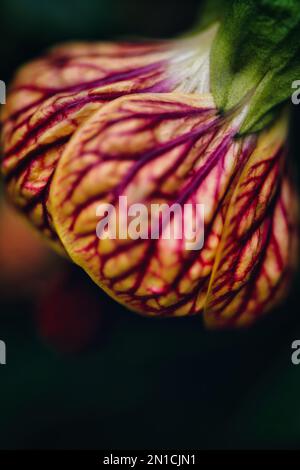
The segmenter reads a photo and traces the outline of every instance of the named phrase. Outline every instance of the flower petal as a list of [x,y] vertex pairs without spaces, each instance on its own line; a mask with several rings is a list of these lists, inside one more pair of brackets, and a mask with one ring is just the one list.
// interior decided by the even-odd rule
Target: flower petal
[[67,142],[76,129],[88,116],[105,103],[127,93],[151,90],[163,91],[174,88],[175,84],[168,71],[168,61],[174,54],[174,46],[170,47],[170,42],[137,45],[121,44],[76,44],[54,49],[43,59],[38,60],[21,69],[11,89],[2,119],[3,123],[3,137],[4,157],[2,169],[6,179],[7,190],[11,198],[29,217],[35,226],[43,231],[45,235],[58,242],[48,210],[48,194],[53,172]]
[[[134,95],[118,99],[99,110],[81,127],[65,149],[56,171],[50,193],[50,207],[58,234],[72,259],[86,270],[91,277],[112,296],[132,309],[149,315],[183,315],[199,313],[203,307],[217,247],[222,233],[226,207],[232,188],[231,183],[253,149],[255,138],[249,138],[238,141],[233,139],[238,128],[225,122],[218,116],[211,96],[173,94],[160,94]],[[149,239],[98,239],[96,235],[97,218],[96,209],[99,203],[109,203],[118,208],[118,196],[127,196],[128,206],[134,203],[142,203],[149,208],[153,204],[205,204],[205,240],[202,250],[188,251],[183,240]]]
[[286,295],[296,256],[297,234],[297,198],[287,171],[286,153],[287,119],[281,119],[269,130],[260,135],[257,146],[246,165],[236,185],[227,213],[221,241],[218,250],[209,289],[209,293],[206,305],[205,320],[207,325],[215,327],[247,325],[251,323],[262,313],[268,310]]

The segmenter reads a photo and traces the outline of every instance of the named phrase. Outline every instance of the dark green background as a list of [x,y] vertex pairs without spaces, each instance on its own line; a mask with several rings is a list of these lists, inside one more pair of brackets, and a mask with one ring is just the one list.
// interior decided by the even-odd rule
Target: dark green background
[[[105,313],[110,319],[106,335],[92,351],[76,356],[65,356],[53,351],[39,339],[31,313],[33,307],[28,303],[0,301],[0,336],[7,344],[7,366],[0,366],[0,448],[234,448],[300,448],[300,368],[291,364],[291,344],[294,339],[300,339],[299,278],[288,301],[279,309],[250,329],[242,331],[209,332],[204,329],[200,318],[175,320],[150,320],[138,317],[112,302]],[[83,0],[48,0],[44,1],[0,0],[0,79],[9,80],[15,68],[55,42],[73,39],[95,39],[144,36],[166,37],[183,31],[193,24],[199,1]],[[294,133],[292,149],[295,162],[299,157],[299,146]],[[295,109],[294,130],[298,127],[299,111]],[[86,277],[76,273],[85,282]]]

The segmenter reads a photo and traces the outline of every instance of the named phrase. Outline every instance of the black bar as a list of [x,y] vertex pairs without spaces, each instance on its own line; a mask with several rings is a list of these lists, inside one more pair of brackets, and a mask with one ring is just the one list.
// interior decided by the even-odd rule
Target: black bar
[[166,465],[170,465],[176,468],[180,468],[189,466],[203,469],[210,468],[215,466],[221,469],[228,465],[241,469],[258,464],[263,465],[267,468],[271,467],[287,469],[288,464],[298,464],[300,460],[300,451],[296,450],[271,450],[266,451],[262,450],[229,451],[223,450],[208,451],[190,450],[152,450],[154,451],[126,450],[0,450],[0,468],[8,468],[12,465],[16,465],[20,468],[27,464],[43,470],[44,467],[56,469],[60,465],[67,464],[70,469],[73,463],[78,468],[85,469],[120,465],[126,468],[134,468],[144,466],[151,468],[152,465],[164,467]]

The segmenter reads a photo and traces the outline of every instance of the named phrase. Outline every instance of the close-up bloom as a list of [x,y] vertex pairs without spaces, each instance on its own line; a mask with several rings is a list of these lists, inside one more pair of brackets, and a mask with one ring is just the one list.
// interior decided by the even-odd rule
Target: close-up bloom
[[54,462],[67,460],[85,468],[101,465],[187,465],[207,467],[241,462],[241,449],[244,461],[288,464],[288,451],[300,449],[299,404],[300,375],[299,240],[300,0],[60,0],[2,0],[0,40],[0,365],[0,468],[17,461],[40,464],[41,453]]
[[[11,86],[2,116],[3,173],[7,195],[54,248],[83,268],[96,283],[117,301],[136,312],[155,317],[201,315],[206,325],[215,327],[248,325],[281,301],[287,294],[297,262],[297,225],[298,199],[292,178],[288,147],[289,113],[285,106],[288,95],[282,89],[292,57],[285,54],[287,41],[293,34],[293,8],[282,9],[285,31],[279,30],[274,42],[267,40],[263,20],[256,38],[253,33],[257,11],[254,3],[233,2],[235,6],[223,17],[217,18],[205,28],[179,39],[133,43],[71,43],[53,48],[44,56],[21,68]],[[183,240],[159,236],[154,238],[112,237],[99,238],[96,233],[98,204],[118,206],[120,197],[126,197],[129,205],[142,204],[148,207],[162,203],[167,210],[175,204],[204,207],[204,245],[196,250],[187,250]],[[278,73],[279,62],[272,54],[275,45],[286,60],[284,73]],[[255,62],[250,52],[262,42],[262,51]],[[195,225],[195,212],[191,212],[189,223],[191,228]],[[177,221],[174,215],[168,222],[174,230]],[[270,79],[279,87],[270,91]]]
[[48,208],[48,195],[52,177],[58,161],[71,137],[79,126],[93,113],[106,104],[125,94],[168,92],[177,89],[183,92],[204,91],[208,89],[207,66],[209,47],[213,38],[215,27],[196,38],[170,41],[133,43],[73,43],[56,47],[44,57],[24,66],[18,73],[12,85],[2,114],[3,132],[3,149],[4,155],[2,170],[9,195],[14,202],[60,251],[65,251],[57,237]]

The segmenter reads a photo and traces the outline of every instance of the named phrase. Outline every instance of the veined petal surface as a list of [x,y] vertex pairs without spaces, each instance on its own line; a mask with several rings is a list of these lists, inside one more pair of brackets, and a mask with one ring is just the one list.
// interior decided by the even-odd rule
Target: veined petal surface
[[197,89],[201,90],[208,87],[207,73],[198,73],[204,65],[207,71],[208,53],[215,32],[214,28],[193,39],[188,39],[138,43],[73,43],[60,46],[55,48],[42,58],[32,62],[20,69],[11,87],[1,120],[3,129],[2,136],[4,155],[2,169],[6,182],[6,187],[11,200],[29,217],[34,225],[59,247],[60,243],[52,223],[52,218],[48,208],[48,196],[54,169],[67,143],[80,124],[104,104],[125,94],[144,92],[167,92],[178,88],[188,91]]
[[216,258],[214,269],[211,277],[209,291],[205,309],[205,321],[208,326],[216,327],[248,325],[253,322],[262,314],[277,304],[286,295],[297,260],[298,230],[298,201],[288,168],[286,139],[287,133],[287,121],[284,117],[272,127],[259,136],[257,146],[244,168],[237,183],[228,208],[224,227]]
[[[112,296],[128,307],[143,314],[162,316],[189,315],[202,312],[217,251],[221,239],[227,212],[236,182],[255,147],[256,140],[253,136],[238,140],[234,138],[238,130],[238,121],[234,117],[226,120],[218,115],[211,95],[190,95],[173,93],[134,95],[118,99],[99,110],[79,129],[66,148],[57,167],[50,193],[50,208],[57,231],[71,258],[86,270],[93,279]],[[168,205],[203,204],[205,213],[204,244],[201,249],[187,250],[184,240],[165,239],[161,236],[157,239],[99,239],[96,234],[98,219],[96,213],[99,204],[110,204],[119,209],[119,196],[126,196],[129,205],[141,203],[148,207],[158,203]],[[175,226],[176,216],[170,220],[170,225]]]

